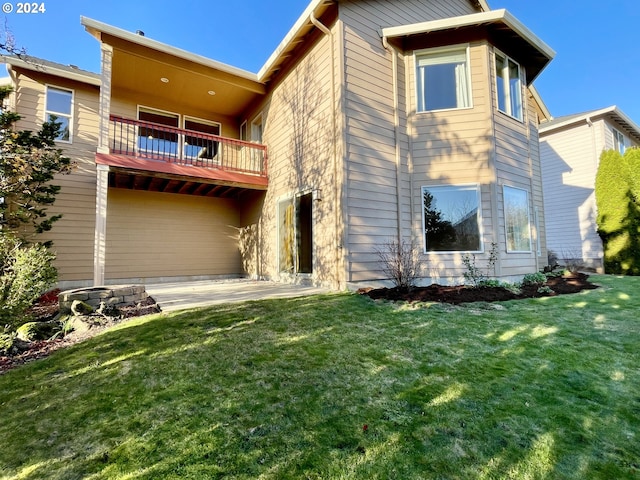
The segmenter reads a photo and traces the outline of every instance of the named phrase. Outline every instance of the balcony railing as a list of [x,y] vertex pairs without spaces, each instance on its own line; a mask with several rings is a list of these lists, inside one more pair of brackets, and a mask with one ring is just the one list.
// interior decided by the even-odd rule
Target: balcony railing
[[267,177],[267,148],[263,145],[184,129],[180,129],[143,121],[128,119],[111,115],[110,120],[110,152],[115,154],[179,164],[196,166],[212,169],[218,169]]

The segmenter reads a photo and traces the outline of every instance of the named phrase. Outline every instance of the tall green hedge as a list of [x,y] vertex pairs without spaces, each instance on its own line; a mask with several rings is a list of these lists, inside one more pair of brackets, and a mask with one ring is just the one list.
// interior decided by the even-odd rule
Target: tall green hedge
[[598,232],[603,241],[604,249],[604,267],[606,273],[633,275],[640,275],[640,149],[636,148],[626,149],[624,156],[613,150],[603,152],[596,177],[595,190],[598,214],[597,218]]

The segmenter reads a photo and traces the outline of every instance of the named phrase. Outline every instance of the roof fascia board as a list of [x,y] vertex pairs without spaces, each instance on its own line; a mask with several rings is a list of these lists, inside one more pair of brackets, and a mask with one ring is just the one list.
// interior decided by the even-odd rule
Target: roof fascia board
[[529,89],[532,96],[538,105],[543,114],[548,121],[552,120],[553,118],[548,108],[534,85],[529,85]]
[[267,74],[270,72],[274,65],[278,60],[282,53],[286,51],[299,34],[300,30],[309,22],[312,15],[320,5],[326,2],[326,0],[312,0],[277,47],[267,60],[263,66],[259,71],[257,75],[258,79],[262,82]]
[[234,67],[176,47],[171,46],[155,40],[85,17],[81,17],[81,23],[87,31],[100,40],[100,33],[105,33],[114,37],[120,38],[126,41],[166,53],[170,55],[233,75],[239,77],[259,83],[257,75],[242,69]]
[[1,56],[3,62],[14,67],[21,68],[27,70],[38,72],[72,80],[91,85],[97,86],[101,86],[101,79],[96,74],[95,76],[89,73],[84,73],[81,71],[75,72],[49,65],[39,64],[37,59],[34,58],[32,62],[27,61],[14,57]]
[[593,119],[596,117],[612,117],[620,123],[626,123],[635,134],[640,138],[640,127],[619,109],[615,106],[611,106],[605,108],[588,112],[576,117],[571,118],[565,121],[548,125],[541,124],[539,128],[539,133],[548,133],[558,129],[560,129],[570,125],[587,121],[587,119]]
[[505,9],[485,12],[407,25],[383,28],[380,33],[382,37],[390,38],[460,28],[489,23],[501,22],[514,31],[546,57],[550,60],[554,58],[556,52]]

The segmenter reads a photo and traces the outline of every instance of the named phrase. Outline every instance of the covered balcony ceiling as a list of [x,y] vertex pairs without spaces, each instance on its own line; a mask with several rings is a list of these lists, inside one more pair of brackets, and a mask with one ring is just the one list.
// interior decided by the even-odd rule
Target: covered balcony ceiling
[[251,103],[266,92],[266,86],[240,71],[236,74],[228,69],[216,67],[214,63],[210,65],[190,61],[184,58],[103,34],[103,40],[113,46],[113,68],[111,74],[112,88],[114,92],[129,93],[137,98],[156,98],[165,105],[168,99],[174,99],[181,105],[190,105],[198,109],[212,111],[231,117],[239,117]]

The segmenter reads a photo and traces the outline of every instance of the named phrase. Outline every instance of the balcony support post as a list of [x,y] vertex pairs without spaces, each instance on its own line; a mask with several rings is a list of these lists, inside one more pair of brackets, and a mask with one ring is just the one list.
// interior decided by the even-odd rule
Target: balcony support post
[[104,285],[105,277],[106,251],[107,206],[108,190],[108,182],[109,166],[98,164],[96,167],[96,214],[94,244],[94,272],[93,285],[96,286]]
[[111,107],[111,92],[112,76],[113,54],[113,47],[102,42],[101,47],[101,81],[99,111],[99,126],[98,153],[109,153],[109,133],[110,123],[109,118]]

